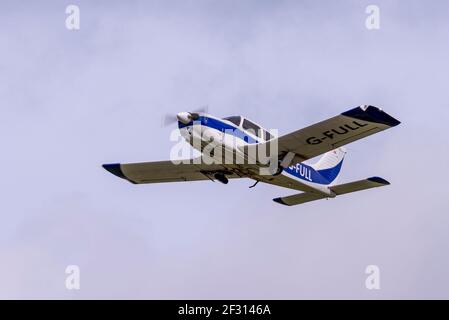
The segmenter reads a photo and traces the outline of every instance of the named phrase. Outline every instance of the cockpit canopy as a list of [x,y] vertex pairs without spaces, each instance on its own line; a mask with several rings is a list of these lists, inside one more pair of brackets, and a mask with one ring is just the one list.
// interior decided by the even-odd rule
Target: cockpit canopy
[[242,128],[246,131],[250,131],[248,132],[253,133],[257,136],[262,137],[266,142],[274,137],[266,130],[262,128],[258,125],[245,118],[243,118],[240,116],[230,116],[223,119],[229,121],[237,126]]
[[231,122],[237,126],[240,126],[241,122],[241,116],[230,116],[223,119],[226,120],[227,120]]

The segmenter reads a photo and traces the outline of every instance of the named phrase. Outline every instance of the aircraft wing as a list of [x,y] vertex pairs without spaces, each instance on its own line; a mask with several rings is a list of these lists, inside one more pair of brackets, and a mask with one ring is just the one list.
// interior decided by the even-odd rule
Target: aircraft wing
[[[171,161],[166,161],[120,164],[106,164],[102,167],[111,173],[132,183],[137,184],[151,183],[172,182],[210,180],[214,180],[214,174],[219,173],[224,173],[228,179],[246,177],[245,172],[237,165],[229,165],[225,164],[221,165],[215,164],[197,163],[193,160],[189,160],[189,163],[184,163],[176,164]],[[245,169],[249,169],[247,165]]]
[[[273,143],[278,143],[278,155],[281,160],[290,152],[292,157],[288,160],[288,164],[293,163],[302,162],[352,142],[400,124],[400,122],[379,108],[372,106],[360,106],[328,119],[269,141],[265,143],[268,151],[271,148]],[[258,144],[246,148],[259,148]]]

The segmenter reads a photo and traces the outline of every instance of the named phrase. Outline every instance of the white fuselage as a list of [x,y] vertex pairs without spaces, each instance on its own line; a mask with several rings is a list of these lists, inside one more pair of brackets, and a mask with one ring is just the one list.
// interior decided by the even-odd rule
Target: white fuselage
[[[181,134],[184,138],[192,147],[201,152],[204,156],[208,156],[212,158],[216,161],[222,161],[227,164],[242,164],[251,161],[257,164],[257,160],[253,159],[243,152],[245,146],[266,142],[266,134],[267,130],[248,120],[240,117],[240,121],[233,122],[206,114],[201,114],[196,120],[185,123],[178,122],[179,129]],[[320,175],[315,171],[313,167],[306,164],[299,163],[284,169],[281,174],[288,178],[314,189],[319,192],[330,196],[334,196],[325,182],[321,181]],[[258,133],[250,129],[244,127],[245,122],[253,126],[260,129]],[[219,154],[210,151],[214,150],[224,150]],[[261,176],[253,176],[257,180]]]

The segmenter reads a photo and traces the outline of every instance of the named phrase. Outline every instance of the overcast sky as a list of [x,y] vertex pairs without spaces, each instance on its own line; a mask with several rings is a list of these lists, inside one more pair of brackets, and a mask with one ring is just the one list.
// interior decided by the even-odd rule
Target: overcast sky
[[[449,152],[446,127],[449,120],[449,26],[447,1],[283,1],[195,1],[39,1],[2,1],[0,7],[0,121],[1,147],[0,298],[237,298],[241,299],[356,298],[449,298],[449,200],[447,188]],[[378,175],[392,182],[391,186],[292,207],[278,205],[271,198],[293,194],[292,190],[261,184],[250,190],[251,180],[232,180],[228,185],[206,182],[148,185],[131,185],[100,168],[102,163],[146,161],[168,159],[173,142],[168,141],[172,127],[160,128],[162,115],[184,111],[207,104],[211,113],[218,116],[241,114],[267,127],[286,133],[366,103],[379,106],[403,122],[400,126],[349,145],[341,182]],[[66,5],[77,4],[81,12],[80,31],[70,31],[65,28]],[[66,265],[78,265],[81,270],[81,290],[65,289]],[[365,267],[374,264],[380,267],[381,290],[365,289]],[[373,3],[380,7],[380,30],[368,30],[365,26],[366,6]]]

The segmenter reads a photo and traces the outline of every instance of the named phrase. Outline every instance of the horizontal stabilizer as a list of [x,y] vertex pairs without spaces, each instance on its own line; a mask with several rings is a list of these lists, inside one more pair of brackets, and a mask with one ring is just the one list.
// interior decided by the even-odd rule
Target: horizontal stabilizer
[[[378,187],[385,186],[390,184],[389,182],[379,177],[371,177],[371,178],[333,186],[330,188],[335,194],[337,196],[349,193],[363,190]],[[300,204],[316,200],[327,198],[325,195],[317,193],[301,193],[289,196],[272,199],[276,202],[286,205],[291,206]]]
[[297,194],[285,197],[281,197],[273,199],[273,201],[277,202],[284,205],[291,206],[300,204],[312,201],[327,198],[321,194],[317,193],[300,193],[298,194]]
[[372,177],[367,179],[366,179],[338,185],[331,187],[331,190],[337,195],[342,195],[348,193],[359,191],[372,188],[384,186],[389,185],[390,183],[384,179],[379,177]]

